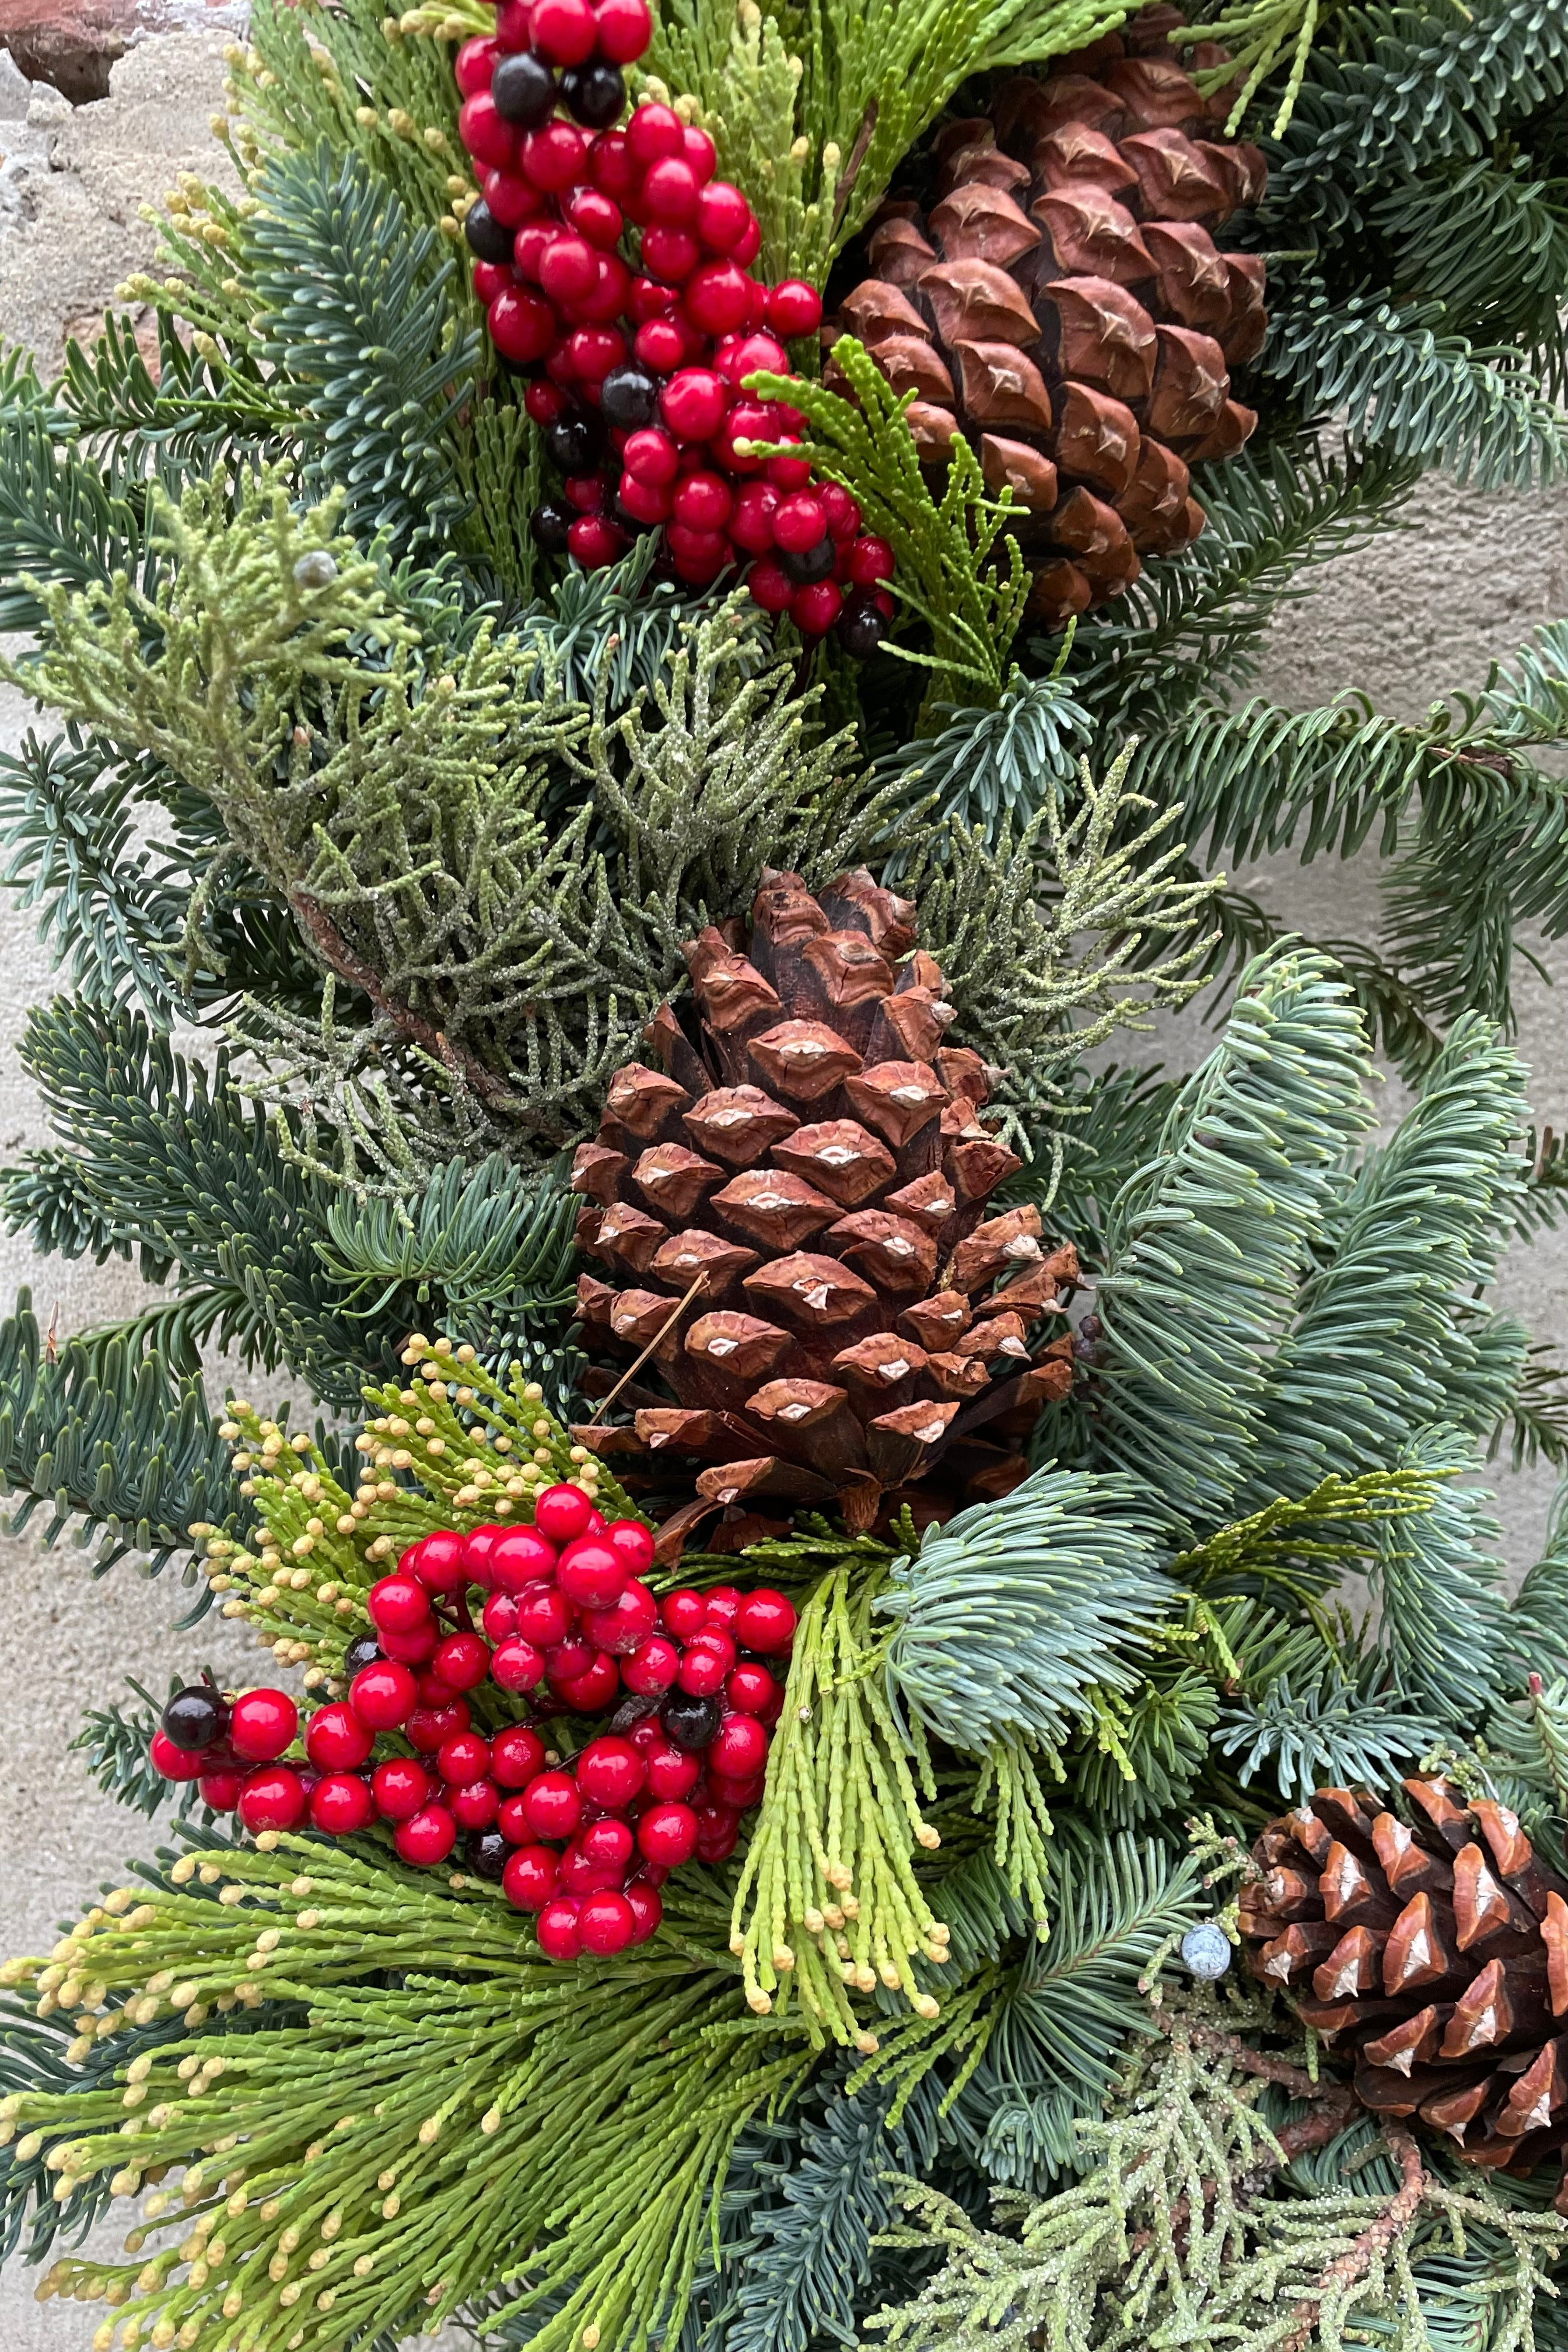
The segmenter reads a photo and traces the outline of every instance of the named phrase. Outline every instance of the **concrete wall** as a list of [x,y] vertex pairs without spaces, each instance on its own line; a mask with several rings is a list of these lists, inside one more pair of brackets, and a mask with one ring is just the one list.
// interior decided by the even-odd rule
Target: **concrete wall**
[[[99,1798],[67,1749],[85,1706],[117,1693],[126,1674],[159,1685],[174,1659],[243,1673],[247,1654],[221,1625],[171,1638],[184,1596],[171,1580],[148,1583],[126,1565],[98,1585],[75,1550],[44,1552],[32,1538],[0,1540],[6,1605],[0,1617],[0,1774],[9,1796],[0,1813],[0,1949],[37,1949],[145,1838],[139,1823]],[[211,170],[208,120],[221,83],[221,35],[185,32],[143,41],[113,66],[108,98],[73,108],[54,89],[27,87],[0,50],[0,331],[33,347],[46,370],[58,364],[66,331],[83,331],[121,278],[150,257],[151,232],[137,214],[185,168]],[[1479,685],[1490,659],[1508,655],[1536,623],[1568,610],[1568,494],[1528,499],[1477,497],[1438,482],[1427,487],[1406,530],[1333,568],[1277,629],[1263,684],[1268,693],[1304,706],[1352,683],[1367,688],[1384,709],[1415,719],[1442,689]],[[10,1050],[26,1011],[53,989],[28,917],[0,895],[0,1160],[47,1139],[39,1104]],[[1307,868],[1281,859],[1241,877],[1276,912],[1315,937],[1370,935],[1376,924],[1376,879],[1371,865]],[[0,1239],[0,1299],[31,1281],[40,1311],[68,1332],[132,1309],[146,1295],[131,1267],[41,1263],[19,1241]],[[1520,971],[1520,1046],[1533,1067],[1536,1117],[1563,1129],[1568,1119],[1568,1064],[1561,1004],[1542,980]],[[35,2306],[25,2273],[0,2279],[0,2352],[67,2352],[89,2341],[95,2315],[63,2305]],[[1549,1338],[1568,1338],[1568,1246],[1551,1243],[1510,1263],[1500,1297]],[[1521,1569],[1539,1549],[1551,1482],[1503,1474],[1498,1480],[1512,1563]],[[1159,1045],[1174,1067],[1190,1067],[1207,1047],[1209,1034],[1192,1016],[1161,1024]],[[0,689],[0,739],[15,745],[29,719],[18,696]]]

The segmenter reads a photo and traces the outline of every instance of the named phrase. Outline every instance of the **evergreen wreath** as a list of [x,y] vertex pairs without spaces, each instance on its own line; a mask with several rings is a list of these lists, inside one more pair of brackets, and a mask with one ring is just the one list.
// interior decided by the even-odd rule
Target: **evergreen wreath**
[[[835,2345],[1541,2352],[1566,2343],[1568,1521],[1510,1598],[1483,1478],[1491,1454],[1568,1460],[1561,1374],[1486,1295],[1505,1244],[1555,1223],[1564,1174],[1508,1043],[1514,928],[1568,929],[1566,624],[1410,726],[1351,693],[1305,714],[1247,698],[1265,630],[1320,563],[1390,525],[1426,469],[1528,492],[1568,461],[1568,28],[1551,0],[1383,8],[1308,0],[1133,10],[1101,0],[870,0],[858,11],[697,0],[437,0],[383,21],[361,0],[263,2],[233,69],[212,180],[184,179],[159,222],[155,366],[120,317],[50,384],[14,352],[0,367],[0,625],[26,639],[5,672],[49,718],[0,769],[7,884],[37,909],[69,989],[31,1016],[24,1050],[59,1140],[0,1175],[5,1219],[46,1254],[135,1258],[156,1296],[134,1320],[55,1343],[23,1298],[0,1330],[0,1479],[102,1571],[136,1551],[254,1633],[289,1686],[96,1694],[77,1744],[93,1775],[166,1839],[45,1954],[0,1969],[0,2252],[46,2265],[40,2293],[105,2306],[95,2347],[349,2352],[439,2328],[543,2352],[813,2352]],[[1283,938],[1218,869],[1261,850],[1347,856],[1377,835],[1394,946]],[[1091,1047],[1222,981],[1234,1001],[1197,1073],[1089,1067]],[[209,1349],[297,1384],[295,1408],[207,1407]],[[1373,1141],[1373,1056],[1411,1079],[1415,1108]],[[89,2233],[133,2203],[123,2262]]]

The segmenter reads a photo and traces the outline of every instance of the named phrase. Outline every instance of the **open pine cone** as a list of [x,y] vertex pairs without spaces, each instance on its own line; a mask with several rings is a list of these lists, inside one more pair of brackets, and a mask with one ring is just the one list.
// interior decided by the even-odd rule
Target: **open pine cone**
[[[1568,1881],[1540,1861],[1511,1811],[1487,1799],[1464,1807],[1439,1779],[1404,1781],[1416,1820],[1412,1827],[1357,1792],[1328,1789],[1268,1827],[1253,1850],[1265,1875],[1241,1894],[1241,1920],[1252,1973],[1287,1991],[1300,2017],[1336,2048],[1354,2052],[1356,2096],[1377,2115],[1419,2118],[1449,2136],[1467,2162],[1523,2174],[1552,2156],[1568,2162]],[[1568,2177],[1557,2206],[1568,2212]]]
[[[843,299],[837,328],[858,336],[896,390],[916,394],[909,418],[923,459],[942,460],[958,433],[976,444],[988,485],[1009,488],[1024,510],[1017,534],[1034,575],[1030,615],[1047,627],[1122,592],[1138,575],[1141,555],[1171,551],[1195,538],[1205,518],[1189,493],[1189,464],[1235,455],[1252,433],[1256,415],[1231,396],[1229,370],[1258,353],[1266,329],[1262,257],[1217,250],[1212,232],[1262,195],[1266,167],[1256,147],[1222,139],[1231,92],[1204,99],[1165,36],[1182,18],[1163,5],[1059,64],[1047,79],[1020,76],[1001,84],[989,114],[942,123],[933,142],[940,196],[928,212],[895,197],[879,213],[866,247],[869,274]],[[1227,62],[1225,50],[1205,43],[1184,53],[1194,68]]]
[[795,874],[765,873],[750,929],[708,929],[686,948],[700,1024],[695,1043],[668,1004],[645,1033],[658,1068],[634,1063],[613,1080],[597,1139],[578,1148],[572,1185],[588,1199],[578,1225],[579,1244],[611,1271],[578,1283],[584,1345],[623,1370],[651,1347],[637,1385],[620,1389],[634,1420],[574,1432],[644,1492],[675,1459],[699,1464],[692,1517],[724,1507],[736,1521],[760,1503],[836,1505],[852,1527],[870,1528],[908,1499],[920,1519],[1008,1489],[1026,1474],[1017,1445],[1045,1402],[1071,1387],[1070,1334],[1041,1342],[1036,1327],[1064,1312],[1079,1274],[1071,1246],[1045,1252],[1038,1212],[1026,1204],[987,1217],[988,1196],[1020,1163],[980,1118],[992,1075],[974,1052],[942,1044],[952,1016],[939,968],[914,946],[913,908],[858,870],[813,897]]

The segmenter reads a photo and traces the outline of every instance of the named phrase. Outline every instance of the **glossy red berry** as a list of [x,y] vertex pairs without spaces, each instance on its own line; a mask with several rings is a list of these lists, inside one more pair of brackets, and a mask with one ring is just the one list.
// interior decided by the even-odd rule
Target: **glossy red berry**
[[594,513],[598,511],[605,495],[605,482],[602,474],[588,476],[568,477],[563,485],[563,492],[569,504],[579,512]]
[[660,1614],[668,1632],[679,1640],[685,1641],[701,1630],[706,1621],[706,1605],[701,1595],[689,1589],[679,1589],[664,1596],[660,1603]]
[[765,1586],[749,1591],[742,1597],[733,1620],[734,1635],[739,1646],[768,1656],[789,1651],[798,1622],[795,1609],[784,1595]]
[[752,1713],[735,1713],[726,1717],[708,1751],[709,1769],[736,1780],[747,1780],[765,1767],[769,1744],[766,1731]]
[[546,1660],[543,1651],[520,1636],[514,1635],[498,1644],[489,1660],[489,1674],[500,1689],[514,1694],[533,1690],[543,1678],[546,1671]]
[[600,0],[596,13],[598,54],[611,62],[623,66],[636,61],[644,54],[652,37],[652,16],[646,0]]
[[606,1816],[588,1822],[575,1842],[586,1864],[596,1871],[613,1873],[613,1883],[619,1883],[630,1864],[634,1850],[634,1833],[624,1820]]
[[266,1831],[287,1832],[295,1828],[305,1815],[307,1801],[306,1790],[299,1774],[285,1765],[267,1764],[247,1774],[239,1795],[238,1811],[242,1824],[253,1836]]
[[580,1906],[576,1925],[584,1952],[595,1957],[612,1957],[631,1945],[637,1929],[637,1917],[622,1892],[607,1890],[586,1896]]
[[505,1530],[492,1549],[489,1561],[494,1589],[500,1593],[521,1594],[529,1587],[553,1576],[556,1563],[556,1548],[534,1528],[521,1527]]
[[672,310],[679,299],[676,288],[660,283],[647,275],[637,275],[632,280],[627,298],[627,313],[637,326],[665,315]]
[[773,517],[779,500],[779,492],[767,483],[750,481],[740,486],[735,494],[728,527],[730,539],[747,554],[766,554],[773,546]]
[[737,336],[729,345],[721,369],[730,382],[740,384],[750,375],[763,373],[787,376],[791,373],[787,354],[777,338],[768,332],[749,332]]
[[575,382],[595,389],[611,371],[624,364],[627,353],[625,340],[616,330],[600,326],[583,326],[574,331],[565,345]]
[[496,17],[496,38],[501,51],[514,53],[528,47],[531,36],[531,0],[500,0]]
[[618,129],[601,132],[592,141],[589,154],[589,171],[593,185],[623,205],[640,184],[641,168],[630,151],[626,132]]
[[651,101],[638,106],[630,117],[625,134],[629,153],[643,172],[660,161],[683,154],[683,127],[679,117],[669,106]]
[[531,14],[531,36],[534,49],[552,66],[568,67],[584,63],[594,54],[598,37],[595,12],[587,0],[532,0]]
[[688,1798],[696,1787],[701,1772],[701,1759],[697,1754],[684,1749],[661,1736],[658,1745],[650,1748],[645,1759],[647,1790],[652,1798],[667,1801]]
[[791,552],[801,553],[816,546],[827,530],[827,520],[822,497],[803,491],[782,499],[773,519],[776,544]]
[[408,1741],[422,1754],[435,1755],[446,1740],[468,1727],[469,1714],[466,1702],[455,1697],[448,1706],[420,1705],[411,1713],[404,1727]]
[[598,279],[599,255],[582,235],[558,229],[550,238],[542,254],[538,265],[538,280],[545,295],[560,307],[572,305],[592,291]]
[[484,1604],[481,1622],[486,1637],[493,1643],[499,1644],[514,1635],[517,1628],[518,1602],[512,1594],[506,1592],[490,1592]]
[[297,1736],[299,1720],[296,1704],[287,1693],[272,1688],[262,1688],[245,1693],[233,1703],[227,1740],[237,1755],[249,1762],[269,1762],[282,1754]]
[[[732,249],[730,257],[743,268],[749,268],[757,257],[762,243],[761,224],[753,214],[740,244]],[[753,280],[749,323],[753,329],[760,329],[767,322],[766,289]]]
[[622,1662],[621,1679],[628,1690],[638,1695],[652,1695],[663,1692],[674,1685],[679,1664],[679,1654],[673,1643],[661,1634],[652,1634]]
[[605,193],[590,185],[575,185],[562,201],[562,214],[571,229],[599,252],[609,252],[615,247],[624,229],[624,215],[618,203]]
[[575,1778],[584,1798],[613,1811],[623,1811],[641,1791],[646,1777],[643,1760],[628,1740],[613,1735],[592,1740],[577,1758]]
[[413,1759],[394,1758],[378,1764],[372,1776],[371,1789],[380,1817],[396,1822],[407,1821],[429,1801],[433,1783],[431,1776],[424,1765]]
[[452,1690],[464,1692],[479,1687],[489,1672],[490,1654],[488,1643],[475,1632],[458,1632],[439,1643],[431,1660],[431,1672]]
[[210,1759],[207,1750],[186,1750],[178,1748],[160,1727],[153,1734],[149,1746],[150,1758],[155,1769],[167,1780],[177,1782],[195,1781],[207,1769]]
[[708,133],[696,126],[687,125],[683,130],[680,155],[692,172],[700,187],[711,180],[717,166],[717,151],[713,141]]
[[366,1604],[371,1619],[380,1632],[409,1633],[424,1625],[430,1617],[430,1598],[427,1591],[414,1575],[398,1572],[380,1579],[369,1591]]
[[842,593],[837,583],[829,580],[796,589],[792,598],[789,608],[791,618],[803,635],[814,638],[826,635],[838,619],[843,604]]
[[[538,283],[543,258],[559,233],[553,223],[542,220],[526,221],[518,230],[513,241],[513,261],[518,276],[534,285]],[[552,335],[556,327],[555,314],[551,311]]]
[[202,1803],[214,1811],[232,1811],[237,1809],[246,1777],[242,1769],[226,1769],[205,1772],[199,1780],[199,1793]]
[[557,1581],[560,1591],[577,1607],[591,1610],[609,1608],[618,1599],[629,1581],[628,1571],[617,1552],[599,1538],[582,1538],[564,1548],[558,1563]]
[[[535,380],[528,384],[524,396],[524,407],[531,419],[542,428],[558,421],[566,412],[568,404],[566,395],[556,386],[544,380]],[[510,1534],[522,1531],[510,1529],[503,1532]],[[494,1579],[492,1563],[492,1583]]]
[[624,1891],[625,1898],[633,1913],[635,1927],[631,1941],[634,1946],[647,1942],[655,1935],[662,1920],[662,1902],[658,1891],[645,1875],[629,1881]]
[[534,1523],[539,1534],[557,1548],[583,1536],[594,1507],[584,1488],[569,1483],[559,1483],[543,1488],[536,1497]]
[[811,470],[809,460],[802,457],[777,455],[767,461],[765,470],[768,481],[787,496],[803,490],[810,481]]
[[700,190],[694,226],[701,243],[712,252],[730,257],[744,236],[752,218],[752,208],[741,190],[731,183],[713,180]]
[[386,1657],[413,1667],[422,1666],[432,1657],[440,1638],[440,1629],[432,1618],[411,1633],[402,1633],[382,1631],[378,1633],[378,1645]]
[[463,1560],[465,1538],[454,1531],[439,1530],[425,1538],[404,1552],[399,1563],[398,1573],[414,1577],[426,1591],[447,1597],[465,1588],[466,1580]]
[[[696,174],[681,154],[657,159],[645,173],[640,194],[641,206],[652,226],[687,229],[696,220],[700,185]],[[657,263],[649,260],[647,265],[662,275]]]
[[747,321],[750,305],[745,276],[736,264],[726,260],[710,260],[696,268],[685,283],[681,305],[688,319],[705,334],[718,336],[738,331]]
[[538,1912],[550,1901],[556,1892],[559,1867],[556,1853],[547,1845],[535,1843],[521,1847],[509,1857],[502,1876],[502,1888],[508,1901],[520,1909]]
[[[617,254],[600,252],[597,256],[597,275],[595,288],[576,306],[574,315],[602,328],[621,317],[629,296],[630,272]],[[625,338],[616,331],[620,355],[613,364],[623,365],[626,349]],[[601,381],[603,372],[598,372],[590,380]]]
[[514,282],[511,267],[477,261],[473,267],[472,275],[475,292],[479,299],[487,306],[500,294],[510,289]]
[[678,1801],[655,1804],[641,1815],[637,1827],[637,1844],[645,1858],[666,1868],[676,1868],[691,1858],[696,1847],[698,1829],[697,1816],[689,1806]]
[[537,187],[550,194],[559,194],[584,177],[588,142],[583,131],[570,122],[557,120],[525,134],[521,144],[521,166],[527,178]]
[[430,1803],[396,1826],[394,1842],[397,1854],[405,1863],[416,1866],[431,1866],[445,1860],[456,1843],[457,1825],[450,1812],[441,1806]]
[[465,100],[489,89],[500,51],[499,44],[494,37],[476,37],[464,42],[454,61],[455,77],[459,92]]
[[536,1931],[541,1951],[551,1960],[563,1961],[576,1958],[584,1948],[578,1927],[579,1898],[564,1895],[554,1895],[539,1911]]
[[666,542],[679,576],[689,583],[702,585],[713,579],[730,558],[729,541],[721,532],[700,532],[678,523],[671,523],[666,530]]
[[486,166],[505,169],[516,168],[521,144],[519,131],[500,115],[488,87],[467,98],[458,113],[458,132],[463,144],[474,160]]
[[710,1765],[705,1775],[705,1786],[708,1797],[714,1802],[726,1807],[733,1813],[743,1814],[760,1803],[765,1792],[766,1774],[764,1769],[742,1780],[730,1779],[713,1769]]
[[448,1801],[453,1818],[463,1830],[471,1832],[486,1830],[497,1819],[500,1795],[493,1781],[486,1778],[453,1790]]
[[375,1818],[376,1808],[370,1790],[364,1781],[352,1772],[332,1772],[317,1782],[309,1794],[309,1810],[311,1825],[331,1836],[347,1836],[366,1829]]
[[570,527],[567,535],[569,551],[584,570],[590,572],[604,568],[616,561],[625,547],[625,538],[614,524],[602,516],[579,516]]
[[781,614],[788,610],[796,593],[795,587],[776,562],[769,557],[763,557],[752,565],[747,577],[747,585],[753,601],[769,613]]
[[519,1790],[538,1777],[544,1769],[545,1748],[537,1732],[520,1725],[499,1733],[491,1743],[491,1774],[501,1787]]
[[762,473],[766,462],[758,445],[765,446],[775,440],[777,430],[774,415],[768,407],[743,395],[731,409],[711,445],[715,460],[729,473],[750,477]]
[[584,1623],[584,1633],[599,1650],[614,1656],[631,1656],[653,1633],[658,1623],[658,1606],[648,1589],[634,1578],[610,1607],[588,1612]]
[[494,220],[506,228],[515,230],[540,215],[543,200],[540,192],[518,173],[491,170],[485,177],[485,201]]
[[654,223],[644,231],[641,251],[644,267],[659,278],[678,285],[689,278],[700,260],[700,248],[694,236],[682,226]]
[[860,530],[862,517],[858,504],[839,483],[827,482],[822,485],[818,494],[826,520],[829,531],[835,541],[841,545],[853,541]]
[[466,1786],[485,1775],[490,1768],[490,1748],[482,1735],[469,1729],[454,1735],[443,1743],[437,1756],[437,1768],[441,1780],[454,1786]]
[[848,575],[852,583],[862,588],[874,588],[882,581],[891,578],[896,568],[893,550],[884,539],[864,534],[855,539],[848,548]]
[[572,1773],[557,1769],[538,1775],[523,1790],[521,1800],[522,1813],[536,1836],[561,1841],[573,1835],[580,1823],[582,1810],[581,1793]]
[[620,1687],[620,1679],[614,1658],[599,1655],[583,1675],[564,1679],[552,1674],[549,1677],[551,1690],[575,1712],[597,1713],[608,1706]]
[[634,354],[643,364],[658,373],[668,373],[681,366],[686,355],[686,337],[680,327],[670,318],[662,317],[650,320],[637,330],[633,343]]
[[616,493],[620,507],[637,521],[649,525],[656,525],[668,520],[670,511],[670,492],[667,489],[640,480],[629,474],[624,474]]
[[310,1761],[317,1769],[328,1773],[353,1772],[369,1758],[374,1744],[373,1732],[346,1702],[338,1701],[321,1707],[306,1727],[305,1746]]
[[727,1859],[733,1851],[739,1836],[740,1817],[731,1808],[709,1800],[694,1808],[698,1820],[697,1857],[704,1862],[714,1863]]
[[766,290],[766,323],[777,334],[787,341],[817,331],[822,320],[822,299],[815,288],[802,279],[784,280]]
[[700,1641],[689,1644],[681,1659],[677,1679],[678,1686],[693,1696],[710,1697],[721,1689],[733,1658],[732,1647],[728,1656],[718,1645],[701,1645]]
[[742,1660],[733,1668],[725,1682],[724,1695],[729,1706],[743,1715],[764,1718],[781,1697],[780,1685],[771,1672],[760,1664]]
[[549,1653],[546,1660],[547,1673],[558,1679],[573,1679],[587,1671],[597,1654],[591,1642],[580,1632],[574,1632]]

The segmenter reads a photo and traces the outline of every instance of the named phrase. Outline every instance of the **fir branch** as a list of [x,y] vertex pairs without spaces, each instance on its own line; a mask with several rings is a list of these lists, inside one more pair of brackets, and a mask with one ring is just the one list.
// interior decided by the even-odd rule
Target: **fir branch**
[[1321,1786],[1362,1786],[1391,1792],[1403,1776],[1442,1742],[1446,1730],[1434,1713],[1422,1713],[1398,1693],[1378,1689],[1378,1670],[1351,1679],[1326,1660],[1316,1677],[1297,1684],[1288,1672],[1272,1680],[1256,1699],[1246,1696],[1219,1711],[1213,1737],[1216,1752],[1237,1759],[1236,1777],[1245,1788],[1262,1775],[1284,1803],[1304,1801]]
[[1049,795],[1070,792],[1077,772],[1074,747],[1087,744],[1093,730],[1089,715],[1058,674],[1031,679],[1015,668],[995,707],[965,709],[945,703],[937,705],[931,716],[948,721],[932,740],[907,744],[878,763],[879,774],[897,782],[905,805],[901,819],[916,813],[927,826],[978,829],[994,844],[1008,820],[1017,828],[1026,826]]
[[[1466,1729],[1507,1695],[1509,1633],[1495,1549],[1500,1532],[1484,1510],[1490,1496],[1471,1487],[1443,1485],[1426,1511],[1382,1526],[1367,1577],[1380,1619],[1368,1655],[1382,1661],[1387,1680],[1456,1728]],[[1450,1480],[1474,1473],[1472,1448],[1456,1432],[1442,1427],[1417,1433],[1404,1450],[1404,1461],[1430,1477]]]

